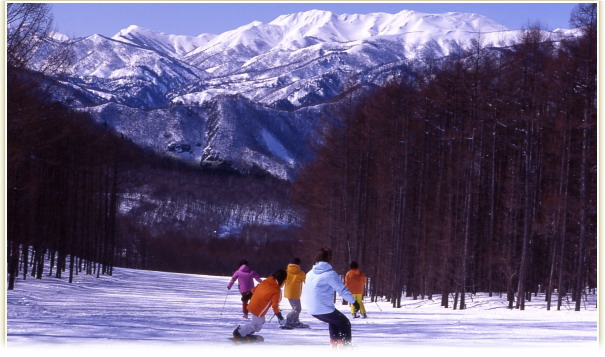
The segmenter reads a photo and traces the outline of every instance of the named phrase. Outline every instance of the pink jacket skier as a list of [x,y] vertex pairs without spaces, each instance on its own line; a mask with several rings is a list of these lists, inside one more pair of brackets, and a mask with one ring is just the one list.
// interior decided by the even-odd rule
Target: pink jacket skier
[[258,273],[250,268],[246,260],[241,260],[239,263],[239,268],[233,275],[226,289],[231,289],[236,279],[238,282],[238,287],[242,297],[241,299],[242,303],[243,318],[248,318],[248,311],[247,307],[249,299],[252,295],[251,291],[255,288],[254,280],[260,283],[262,281]]

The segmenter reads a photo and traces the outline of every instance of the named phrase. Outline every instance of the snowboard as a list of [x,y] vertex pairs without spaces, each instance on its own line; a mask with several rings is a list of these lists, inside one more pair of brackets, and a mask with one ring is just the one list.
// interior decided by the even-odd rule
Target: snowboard
[[264,338],[260,335],[249,335],[242,339],[237,339],[233,337],[229,337],[228,339],[237,344],[257,343],[263,342]]
[[291,327],[284,325],[280,326],[281,329],[292,330],[292,329],[305,328],[310,328],[310,326],[305,324],[301,324],[293,327]]

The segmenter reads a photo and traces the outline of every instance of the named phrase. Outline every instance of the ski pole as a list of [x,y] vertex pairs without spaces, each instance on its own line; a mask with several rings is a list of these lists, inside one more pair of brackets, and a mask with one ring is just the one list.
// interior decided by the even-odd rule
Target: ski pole
[[[281,327],[282,323],[282,321],[285,321],[285,319],[279,320],[278,318],[278,323]],[[276,315],[277,317],[277,314],[275,314],[270,318],[269,322],[269,324]]]
[[382,313],[382,310],[377,302],[377,299],[374,299],[374,301],[377,306]]
[[223,306],[221,310],[221,314],[220,314],[222,317],[226,303],[230,290],[229,288],[226,294],[225,293],[225,298]]

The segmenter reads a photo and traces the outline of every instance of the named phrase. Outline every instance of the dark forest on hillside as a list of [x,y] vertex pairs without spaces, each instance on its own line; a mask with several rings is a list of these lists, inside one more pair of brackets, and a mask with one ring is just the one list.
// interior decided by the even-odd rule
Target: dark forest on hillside
[[[86,274],[112,274],[113,266],[191,273],[228,275],[236,270],[235,263],[244,257],[264,276],[284,266],[295,256],[303,258],[303,269],[308,270],[317,249],[327,245],[335,251],[334,269],[344,274],[350,261],[355,259],[370,278],[369,296],[386,296],[396,308],[403,297],[428,298],[440,294],[446,307],[464,308],[466,295],[478,291],[507,294],[511,308],[522,308],[535,292],[548,292],[558,291],[559,300],[568,293],[579,308],[583,293],[595,293],[597,266],[597,60],[596,4],[581,4],[571,16],[571,23],[582,30],[581,37],[552,41],[538,27],[526,29],[516,45],[497,49],[478,40],[466,52],[440,60],[411,62],[397,79],[362,96],[345,98],[339,110],[322,114],[329,119],[319,131],[325,145],[317,149],[316,159],[291,183],[261,174],[247,175],[186,165],[148,152],[86,115],[46,99],[68,58],[53,58],[43,72],[30,72],[27,65],[36,41],[48,36],[51,16],[46,4],[8,4],[9,22],[36,23],[38,36],[9,34],[7,70],[7,257],[8,289],[18,288],[18,278]],[[249,223],[236,232],[220,233],[223,223],[234,215]],[[261,224],[263,216],[278,217],[288,225]],[[49,258],[51,271],[43,271]]]
[[[13,290],[17,278],[69,275],[70,282],[74,274],[111,274],[114,266],[192,273],[230,274],[241,257],[256,255],[254,261],[262,274],[271,274],[276,264],[274,256],[263,251],[279,251],[285,258],[278,264],[286,264],[297,245],[292,238],[298,228],[290,224],[274,226],[263,224],[264,219],[276,218],[287,223],[297,223],[288,200],[289,183],[261,173],[242,175],[233,170],[211,169],[184,164],[141,148],[110,128],[94,122],[88,114],[75,111],[49,99],[56,86],[51,79],[60,75],[62,69],[69,65],[69,56],[50,58],[48,66],[41,72],[33,72],[27,68],[37,41],[43,41],[49,34],[52,16],[48,4],[8,4],[9,20],[24,26],[37,25],[22,34],[14,33],[10,36],[7,84],[7,182],[9,188],[7,194],[7,258],[8,288]],[[244,222],[240,230],[220,236],[221,224],[234,217]],[[48,260],[51,268],[45,271]]]
[[305,213],[304,235],[316,245],[327,245],[337,251],[337,270],[346,271],[349,262],[355,259],[372,278],[371,295],[391,297],[393,306],[399,306],[402,295],[416,299],[440,294],[446,308],[452,295],[454,307],[464,309],[466,292],[502,292],[508,294],[509,306],[522,309],[533,293],[559,291],[559,300],[569,292],[579,310],[581,297],[589,287],[594,293],[597,282],[597,118],[596,6],[584,4],[572,16],[572,24],[584,30],[581,38],[557,42],[545,37],[539,27],[525,29],[516,46],[494,49],[483,45],[479,38],[467,53],[434,66],[427,63],[416,64],[409,74],[370,94],[362,102],[343,105],[325,139],[329,144],[319,149],[318,159],[301,175],[294,187]]
[[59,277],[66,269],[72,275],[81,272],[92,274],[110,274],[113,266],[169,271],[228,275],[243,256],[254,254],[260,271],[270,275],[275,256],[259,254],[268,246],[285,254],[297,246],[290,243],[296,229],[282,226],[249,225],[227,236],[218,236],[221,224],[234,216],[245,216],[245,222],[261,221],[267,216],[283,215],[286,221],[292,213],[287,200],[289,184],[268,175],[244,175],[195,167],[147,152],[104,126],[97,124],[86,114],[76,113],[58,103],[46,103],[28,89],[26,93],[10,92],[8,131],[9,143],[8,178],[8,251],[11,288],[20,269],[23,275],[42,277],[45,257],[52,259],[51,265],[58,269],[45,273]]

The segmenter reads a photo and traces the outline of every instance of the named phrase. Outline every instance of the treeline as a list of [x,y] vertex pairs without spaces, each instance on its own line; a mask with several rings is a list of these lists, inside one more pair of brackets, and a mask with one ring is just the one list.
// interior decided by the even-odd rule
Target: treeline
[[243,175],[232,172],[217,171],[181,164],[167,159],[162,165],[139,165],[128,171],[120,186],[120,202],[123,209],[118,216],[117,227],[120,240],[116,255],[116,265],[123,267],[177,272],[228,275],[232,273],[237,262],[243,258],[249,260],[259,272],[270,274],[277,268],[270,258],[285,254],[298,243],[293,242],[300,223],[288,200],[290,183],[267,175]]
[[597,187],[596,4],[582,4],[573,12],[571,24],[583,30],[580,37],[553,41],[537,27],[524,30],[517,43],[509,47],[496,49],[483,44],[480,38],[461,56],[447,59],[438,65],[409,66],[407,74],[356,102],[352,100],[336,113],[315,161],[302,173],[295,184],[296,199],[304,211],[304,236],[312,247],[331,246],[336,253],[334,265],[338,271],[345,272],[350,261],[355,260],[372,280],[370,295],[387,297],[398,308],[402,297],[423,298],[441,295],[443,307],[449,307],[464,309],[466,295],[477,291],[507,293],[510,308],[522,309],[533,293],[546,292],[549,310],[553,291],[558,293],[557,309],[566,294],[570,294],[579,311],[583,293],[597,285]]
[[[292,249],[301,243],[294,242],[298,220],[288,201],[289,183],[266,175],[242,175],[232,172],[211,170],[182,163],[144,150],[107,127],[94,121],[88,114],[76,112],[61,104],[49,100],[48,77],[12,68],[9,86],[7,114],[7,259],[8,289],[13,289],[18,277],[53,275],[60,279],[67,271],[69,282],[78,274],[112,274],[113,266],[180,272],[227,275],[232,273],[237,262],[243,258],[249,259],[260,273],[271,274],[276,267],[287,264]],[[229,225],[236,231],[220,231]],[[19,84],[26,83],[26,90]]]
[[[187,238],[178,232],[159,236],[148,235],[140,243],[145,245],[146,253],[139,255],[144,261],[134,266],[118,264],[118,266],[135,267],[139,269],[223,276],[229,276],[238,268],[237,263],[243,258],[247,259],[255,270],[262,276],[270,276],[276,269],[287,266],[293,256],[298,255],[303,244],[292,239],[298,231],[295,227],[282,228],[278,227],[246,226],[241,233],[221,238],[213,237],[209,239]],[[278,239],[262,239],[267,236],[278,237]]]
[[122,160],[128,160],[130,146],[122,144],[123,140],[114,133],[97,125],[86,115],[73,112],[62,105],[45,100],[48,93],[35,86],[28,86],[27,90],[19,90],[24,77],[31,77],[31,73],[13,68],[8,68],[11,73],[7,95],[7,235],[7,272],[9,276],[8,289],[13,289],[21,260],[21,270],[25,279],[29,266],[31,275],[41,279],[47,255],[51,261],[51,272],[56,263],[55,275],[60,278],[69,261],[69,281],[78,272],[84,270],[90,274],[110,274],[113,266],[113,253],[116,242],[117,184]]
[[[262,174],[241,175],[233,171],[211,170],[184,164],[142,149],[104,125],[96,123],[89,115],[69,109],[66,105],[53,100],[64,88],[55,81],[70,64],[69,47],[52,56],[42,65],[34,65],[35,51],[51,36],[52,18],[49,4],[31,3],[7,4],[7,21],[9,29],[7,36],[7,261],[8,289],[14,289],[18,277],[53,275],[59,278],[68,271],[70,283],[76,274],[112,274],[114,266],[182,272],[230,275],[241,258],[249,259],[258,271],[270,274],[276,267],[274,251],[285,255],[294,245],[287,243],[297,231],[297,217],[287,201],[290,183]],[[238,230],[224,232],[225,227]],[[288,258],[278,264],[284,265]]]

